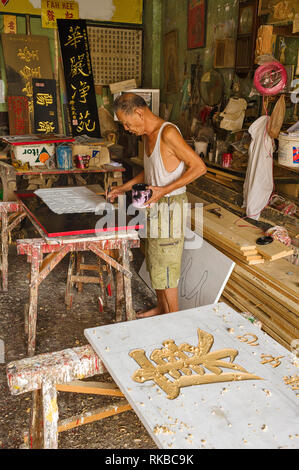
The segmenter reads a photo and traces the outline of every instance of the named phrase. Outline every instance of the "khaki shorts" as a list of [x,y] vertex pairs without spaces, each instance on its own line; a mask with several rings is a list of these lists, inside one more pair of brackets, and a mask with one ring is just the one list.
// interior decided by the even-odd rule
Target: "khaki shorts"
[[182,194],[163,198],[151,208],[147,208],[147,236],[145,244],[145,250],[146,264],[151,280],[152,288],[156,290],[162,290],[177,287],[179,282],[181,270],[181,261],[184,243],[184,235],[186,223],[184,215],[188,212],[183,210],[183,205],[189,202],[185,193]]

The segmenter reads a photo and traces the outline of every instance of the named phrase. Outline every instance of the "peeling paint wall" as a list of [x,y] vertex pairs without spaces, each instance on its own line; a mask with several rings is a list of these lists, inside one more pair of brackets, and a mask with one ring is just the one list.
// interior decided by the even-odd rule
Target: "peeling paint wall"
[[[210,70],[213,66],[215,47],[215,39],[231,38],[235,38],[236,34],[238,15],[238,0],[206,0],[206,47],[190,50],[188,50],[187,45],[188,11],[188,0],[145,0],[144,23],[145,31],[144,54],[144,86],[151,87],[157,82],[153,80],[153,72],[151,65],[157,66],[158,62],[156,57],[154,63],[150,61],[149,54],[152,58],[159,53],[157,49],[158,45],[153,35],[153,24],[161,20],[161,44],[160,77],[159,86],[161,90],[161,101],[173,105],[171,120],[179,123],[180,119],[180,108],[182,97],[182,87],[185,79],[191,77],[191,64],[196,64],[198,58],[204,72]],[[164,91],[164,60],[163,56],[164,38],[165,34],[176,29],[178,32],[178,52],[179,74],[179,92],[166,95]],[[225,88],[225,93],[228,94],[233,76],[233,69],[219,69],[224,78]],[[161,3],[161,11],[153,11],[153,4]]]

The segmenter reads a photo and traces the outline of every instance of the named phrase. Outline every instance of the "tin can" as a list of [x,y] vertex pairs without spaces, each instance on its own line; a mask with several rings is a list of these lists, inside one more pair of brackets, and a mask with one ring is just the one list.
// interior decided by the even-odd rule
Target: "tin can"
[[223,153],[221,159],[221,163],[222,167],[230,167],[232,162],[232,153]]

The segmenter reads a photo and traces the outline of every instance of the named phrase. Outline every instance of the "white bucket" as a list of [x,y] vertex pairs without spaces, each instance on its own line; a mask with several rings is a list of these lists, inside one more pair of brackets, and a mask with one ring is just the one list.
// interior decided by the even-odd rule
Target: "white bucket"
[[[195,151],[198,155],[202,157],[206,157],[207,155],[207,151],[208,143],[206,142],[200,141],[198,142],[194,142],[195,150]],[[201,155],[202,154],[204,155]]]
[[279,136],[278,162],[278,163],[288,167],[292,167],[299,168],[299,134],[297,133],[290,134],[280,133]]

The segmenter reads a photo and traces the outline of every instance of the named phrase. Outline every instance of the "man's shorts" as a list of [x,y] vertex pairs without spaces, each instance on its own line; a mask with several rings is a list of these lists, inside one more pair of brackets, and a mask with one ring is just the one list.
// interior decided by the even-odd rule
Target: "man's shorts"
[[177,287],[179,282],[181,269],[181,261],[184,243],[184,235],[186,223],[187,206],[183,209],[184,206],[188,201],[186,193],[163,198],[151,208],[147,208],[147,236],[145,244],[145,250],[146,264],[151,280],[152,288],[156,290],[162,290]]

